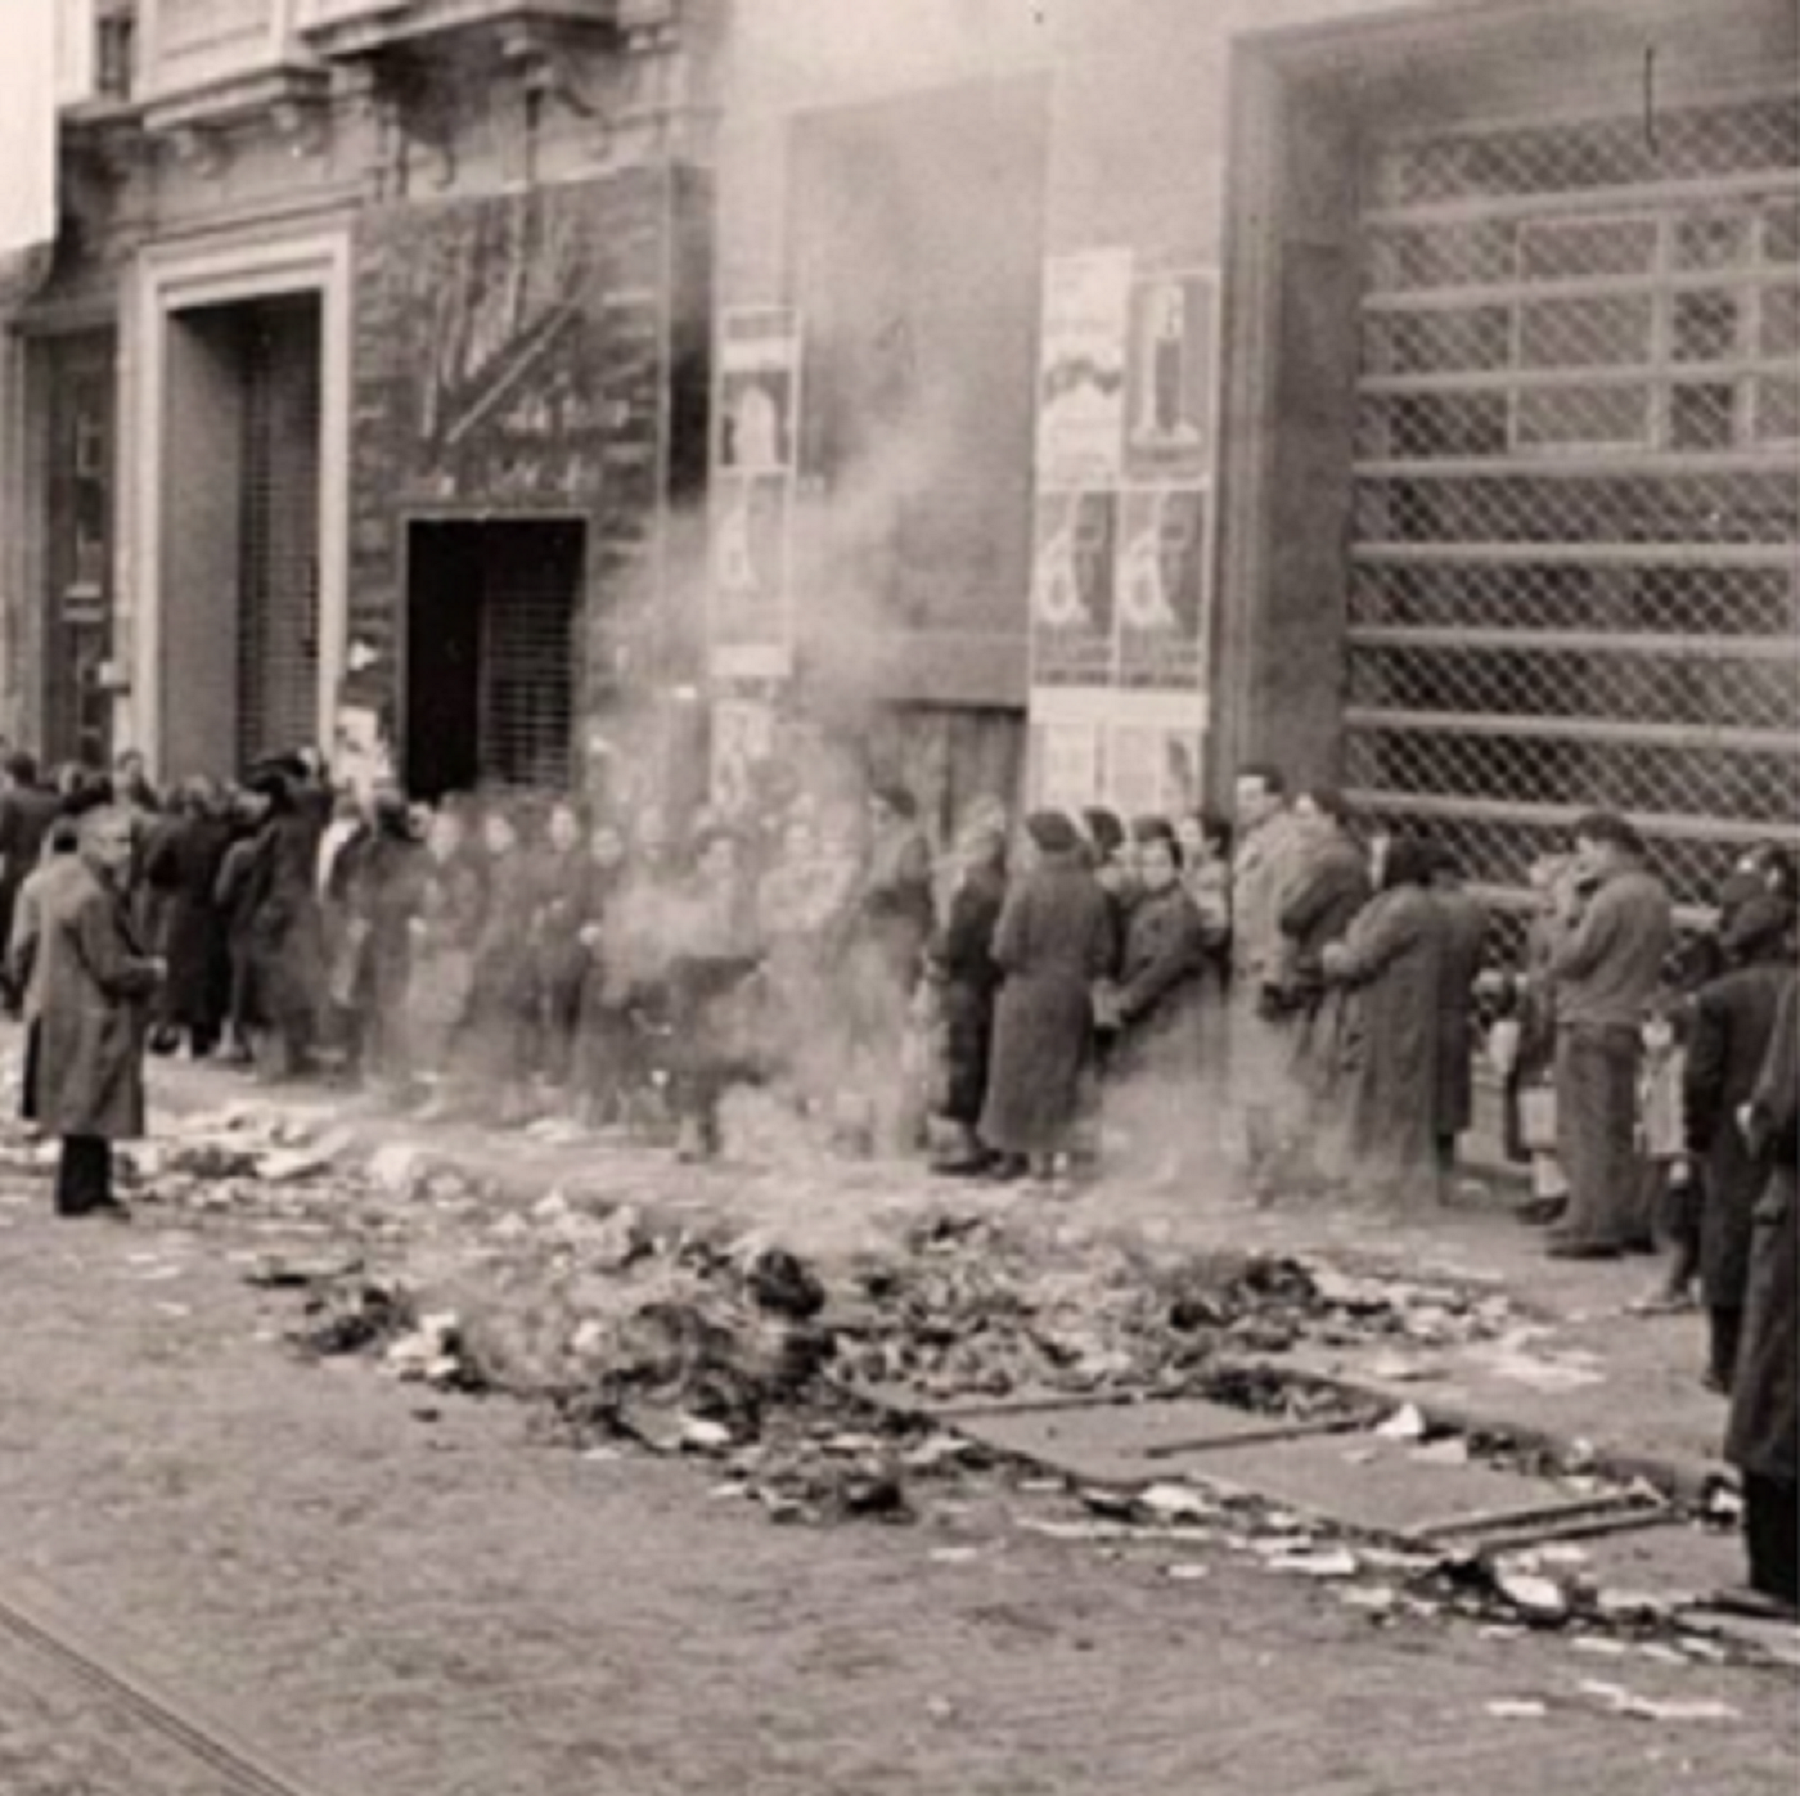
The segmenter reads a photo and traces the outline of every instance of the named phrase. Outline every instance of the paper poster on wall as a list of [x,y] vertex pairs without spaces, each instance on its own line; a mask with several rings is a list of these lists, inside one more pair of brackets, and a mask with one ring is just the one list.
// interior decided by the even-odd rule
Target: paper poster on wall
[[1125,818],[1149,815],[1172,816],[1198,807],[1201,793],[1198,732],[1158,723],[1113,723],[1108,732],[1105,747],[1105,802]]
[[1072,811],[1097,803],[1102,790],[1102,728],[1097,723],[1079,720],[1053,720],[1034,723],[1031,730],[1033,757],[1031,787],[1037,807]]
[[1117,480],[1122,466],[1125,415],[1126,343],[1132,295],[1132,259],[1130,251],[1107,250],[1050,259],[1046,269],[1039,402],[1037,470],[1040,488],[1104,484]]
[[1121,497],[1116,585],[1118,621],[1118,678],[1125,688],[1178,689],[1195,688],[1201,676],[1205,617],[1209,492],[1203,488],[1170,486],[1128,489]]
[[715,484],[712,549],[712,621],[715,641],[757,641],[781,638],[784,633],[792,477],[780,472],[760,475],[721,475]]
[[1216,383],[1217,277],[1209,273],[1180,273],[1145,277],[1135,283],[1131,298],[1125,438],[1125,469],[1132,478],[1196,479],[1210,472],[1213,456],[1213,427]]
[[717,466],[721,472],[751,475],[794,468],[801,342],[796,314],[784,308],[740,308],[724,312],[720,327]]
[[1042,493],[1037,502],[1031,621],[1032,680],[1039,685],[1106,685],[1112,680],[1114,657],[1114,585],[1116,572],[1117,494],[1109,490]]

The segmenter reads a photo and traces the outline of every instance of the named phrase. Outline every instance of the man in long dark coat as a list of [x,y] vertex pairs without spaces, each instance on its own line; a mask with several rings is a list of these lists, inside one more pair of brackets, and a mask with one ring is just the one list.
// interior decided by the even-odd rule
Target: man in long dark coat
[[1743,1474],[1749,1590],[1729,1598],[1729,1606],[1792,1619],[1800,1608],[1800,1164],[1800,979],[1790,978],[1778,1011],[1767,1056],[1745,1118],[1751,1148],[1770,1172],[1756,1209],[1749,1286],[1725,1455]]
[[132,819],[126,812],[111,809],[93,812],[83,821],[79,876],[62,885],[40,919],[41,1010],[32,1107],[46,1132],[62,1139],[55,1196],[59,1215],[124,1214],[112,1191],[112,1143],[141,1136],[145,1125],[143,1057],[151,1000],[162,976],[162,963],[145,953],[128,909],[128,880],[134,851]]
[[1710,1330],[1709,1383],[1721,1391],[1730,1390],[1738,1353],[1749,1280],[1754,1211],[1766,1181],[1766,1169],[1752,1156],[1736,1121],[1737,1112],[1753,1095],[1767,1054],[1781,997],[1793,974],[1786,950],[1787,917],[1773,900],[1754,900],[1730,915],[1720,945],[1736,966],[1697,992],[1683,1083],[1689,1150],[1702,1170],[1700,1228],[1701,1277]]

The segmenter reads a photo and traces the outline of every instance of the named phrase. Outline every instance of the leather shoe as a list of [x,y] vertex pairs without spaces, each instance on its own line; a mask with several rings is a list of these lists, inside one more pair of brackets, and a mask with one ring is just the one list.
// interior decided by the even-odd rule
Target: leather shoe
[[1546,1256],[1552,1259],[1571,1261],[1590,1261],[1613,1260],[1622,1257],[1623,1250],[1615,1244],[1567,1238],[1552,1240],[1546,1248]]

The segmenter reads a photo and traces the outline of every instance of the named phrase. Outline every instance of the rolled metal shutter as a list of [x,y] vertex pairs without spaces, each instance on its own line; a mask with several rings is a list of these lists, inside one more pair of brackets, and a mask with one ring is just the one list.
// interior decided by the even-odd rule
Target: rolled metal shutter
[[1347,725],[1348,783],[1364,806],[1393,826],[1439,834],[1499,896],[1517,895],[1535,856],[1564,845],[1569,820],[1600,804],[1634,815],[1679,900],[1704,903],[1741,848],[1759,838],[1800,839],[1800,99],[1792,90],[1684,106],[1647,127],[1641,114],[1396,136],[1376,145],[1367,171]]
[[318,596],[321,398],[320,336],[316,304],[273,302],[252,310],[244,324],[244,445],[239,658],[238,751],[244,763],[314,742],[318,734]]

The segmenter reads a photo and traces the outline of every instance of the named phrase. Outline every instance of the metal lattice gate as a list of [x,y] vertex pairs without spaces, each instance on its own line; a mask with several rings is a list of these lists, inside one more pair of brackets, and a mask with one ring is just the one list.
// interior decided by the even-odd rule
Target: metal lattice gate
[[1368,165],[1347,714],[1348,783],[1375,816],[1451,841],[1480,882],[1501,892],[1522,888],[1532,860],[1563,845],[1569,820],[1596,804],[1626,810],[1642,825],[1679,900],[1703,904],[1741,847],[1760,838],[1800,841],[1800,96],[1790,93],[1692,106],[1663,115],[1487,128],[1381,141]]
[[239,663],[238,752],[244,764],[315,741],[318,734],[318,604],[321,392],[321,341],[317,301],[271,301],[248,310],[243,329],[244,432]]

